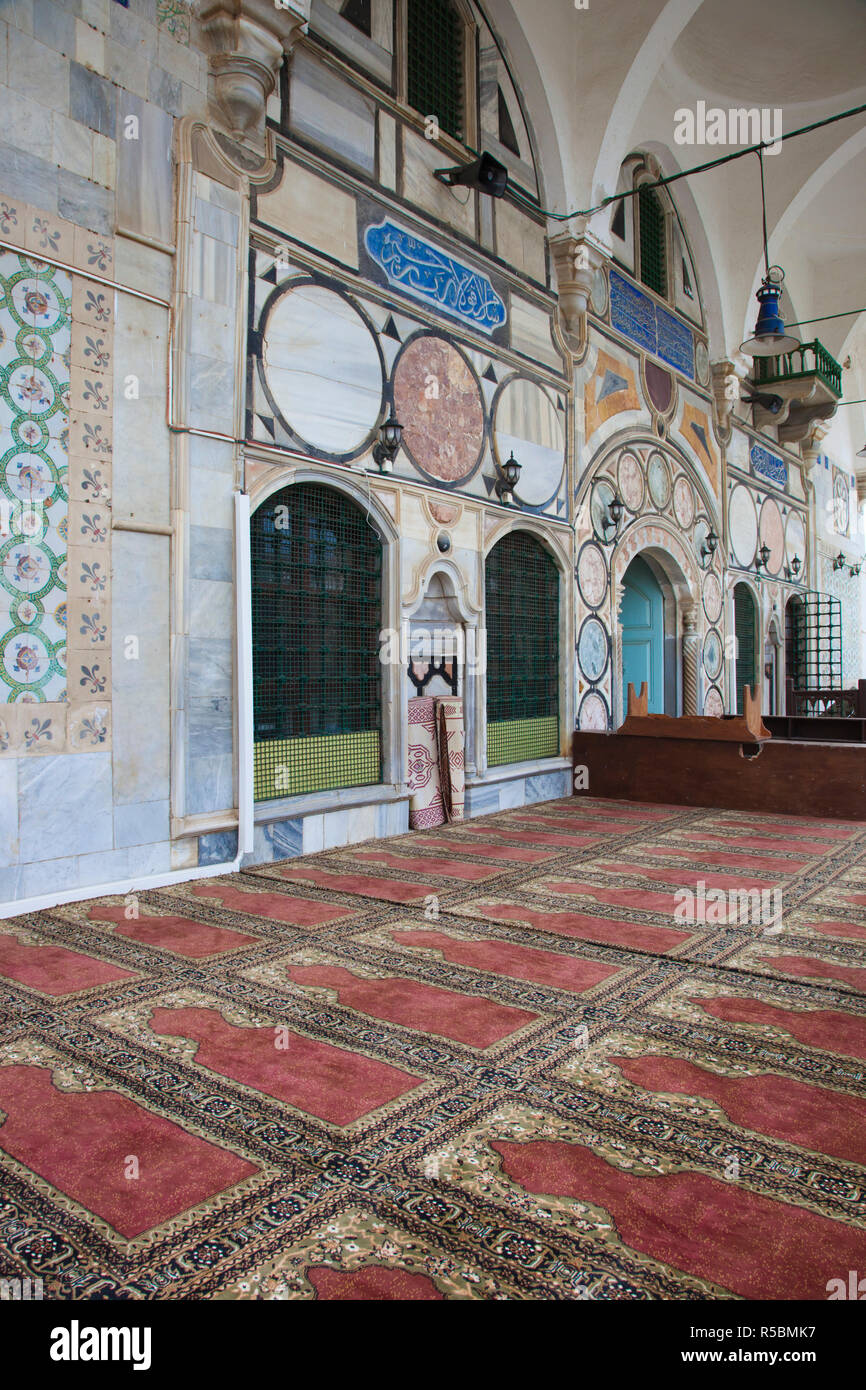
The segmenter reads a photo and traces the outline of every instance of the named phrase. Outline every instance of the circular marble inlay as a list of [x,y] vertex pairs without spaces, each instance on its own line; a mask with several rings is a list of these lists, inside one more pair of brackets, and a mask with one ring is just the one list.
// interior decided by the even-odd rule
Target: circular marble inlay
[[595,616],[590,616],[584,621],[579,634],[577,647],[579,663],[582,673],[589,682],[596,683],[602,676],[607,666],[609,655],[609,640],[607,631],[602,622]]
[[695,348],[695,366],[697,378],[700,384],[706,386],[709,380],[709,356],[706,344],[702,340],[697,340]]
[[775,500],[768,498],[763,503],[760,516],[760,540],[770,549],[770,556],[767,563],[767,571],[772,574],[777,574],[781,571],[784,559],[784,526],[779,508]]
[[833,494],[834,520],[835,529],[838,534],[847,535],[849,527],[849,515],[850,511],[849,498],[849,485],[845,476],[839,475],[835,478]]
[[608,572],[604,553],[596,542],[590,541],[584,544],[578,556],[577,569],[577,577],[581,596],[589,608],[599,608],[606,597],[608,582]]
[[630,451],[624,451],[620,457],[618,464],[617,475],[621,497],[626,507],[633,513],[638,514],[643,506],[644,496],[644,481],[643,472],[638,458]]
[[607,705],[602,695],[596,691],[591,691],[584,698],[579,708],[578,715],[578,727],[584,731],[595,731],[602,732],[607,731],[609,724],[609,717]]
[[738,485],[731,492],[729,502],[729,530],[732,549],[738,564],[746,569],[754,563],[758,538],[758,525],[754,500],[751,492],[744,485]]
[[667,462],[661,454],[653,453],[650,457],[647,469],[647,480],[650,497],[653,504],[657,510],[664,511],[670,500],[671,489],[670,474]]
[[788,515],[786,523],[785,538],[786,562],[791,565],[795,556],[800,559],[799,577],[801,582],[805,577],[806,543],[804,524],[800,513],[793,510]]
[[608,291],[607,278],[603,269],[597,268],[593,275],[590,293],[590,300],[592,311],[599,317],[604,316],[607,310],[608,302]]
[[506,383],[498,397],[495,408],[494,440],[498,463],[503,465],[512,452],[521,466],[521,475],[514,492],[520,500],[530,506],[539,506],[552,499],[561,484],[565,463],[565,438],[562,417],[550,395],[536,383],[522,377],[513,377]]
[[[604,544],[611,542],[615,539],[618,528],[610,524],[609,508],[615,497],[615,489],[611,481],[606,478],[596,479],[592,488],[590,498],[590,516],[596,537]],[[608,525],[604,526],[607,519]]]
[[366,444],[379,420],[382,408],[382,365],[376,340],[361,315],[346,298],[322,286],[305,283],[295,286],[279,298],[271,309],[263,332],[262,359],[267,385],[277,411],[297,437],[320,452],[339,456],[352,454]]
[[703,607],[708,620],[714,624],[721,618],[723,605],[723,598],[721,586],[718,578],[714,572],[710,571],[705,577],[703,585]]
[[724,703],[720,690],[715,686],[711,686],[706,693],[704,701],[704,714],[713,717],[722,717],[724,714]]
[[393,378],[395,414],[403,427],[403,444],[412,459],[423,472],[440,481],[454,483],[466,479],[478,466],[484,441],[484,415],[481,392],[469,363],[453,345],[443,338],[425,334],[411,340],[399,356]]
[[687,478],[683,475],[679,475],[675,482],[673,492],[674,512],[678,523],[684,530],[688,530],[692,525],[695,517],[695,507],[693,490]]
[[723,650],[720,635],[715,629],[710,629],[705,638],[703,648],[703,663],[706,671],[711,680],[715,680],[721,672],[723,660]]

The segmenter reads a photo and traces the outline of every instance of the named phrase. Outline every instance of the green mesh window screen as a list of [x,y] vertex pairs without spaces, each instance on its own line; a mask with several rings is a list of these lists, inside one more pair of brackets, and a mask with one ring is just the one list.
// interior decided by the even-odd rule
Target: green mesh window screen
[[422,115],[435,117],[441,130],[458,139],[463,140],[464,99],[463,84],[463,22],[450,0],[407,0],[407,103]]
[[757,683],[756,672],[756,619],[754,599],[749,589],[743,584],[736,584],[734,591],[736,658],[735,666],[736,684],[737,714],[744,714],[744,691],[746,686],[755,687]]
[[526,532],[516,531],[503,538],[491,551],[485,565],[487,624],[487,754],[489,766],[559,754],[559,578],[555,563],[539,542]]
[[358,506],[332,488],[301,483],[274,494],[251,517],[251,555],[254,718],[254,794],[257,801],[334,788],[372,784],[381,781],[381,668],[380,657],[382,540]]
[[664,210],[658,197],[652,189],[641,187],[638,195],[639,215],[640,276],[642,282],[661,296],[667,296],[667,285],[666,221]]

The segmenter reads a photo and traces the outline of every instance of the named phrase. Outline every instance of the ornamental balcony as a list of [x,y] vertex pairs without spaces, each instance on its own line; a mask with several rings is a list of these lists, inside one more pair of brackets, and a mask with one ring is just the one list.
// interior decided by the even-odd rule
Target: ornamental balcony
[[756,392],[779,397],[783,406],[775,413],[757,403],[754,408],[754,424],[760,429],[777,426],[780,442],[795,443],[807,437],[814,422],[831,419],[842,393],[842,368],[818,339],[799,345],[789,353],[776,357],[758,357],[753,360],[752,384]]

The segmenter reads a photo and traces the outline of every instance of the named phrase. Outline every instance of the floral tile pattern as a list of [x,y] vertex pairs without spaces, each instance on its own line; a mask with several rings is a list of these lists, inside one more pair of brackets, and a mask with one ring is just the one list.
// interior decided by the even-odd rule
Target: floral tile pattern
[[0,703],[63,701],[66,697],[66,631],[68,496],[68,441],[72,281],[70,275],[24,253],[6,252],[0,255],[0,478]]
[[[0,253],[0,757],[38,756],[69,751],[84,753],[111,746],[110,693],[110,550],[113,426],[114,306],[112,293],[89,276],[113,276],[114,242],[0,192],[0,235],[21,248]],[[43,255],[76,267],[75,274],[41,259]]]
[[190,36],[190,9],[189,0],[157,0],[157,23],[160,28],[166,30],[176,41],[188,45]]

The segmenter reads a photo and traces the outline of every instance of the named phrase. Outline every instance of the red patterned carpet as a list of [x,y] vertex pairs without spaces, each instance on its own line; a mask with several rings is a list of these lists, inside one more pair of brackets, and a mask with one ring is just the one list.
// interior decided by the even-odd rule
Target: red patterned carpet
[[[42,1276],[47,1294],[67,1298],[572,1299],[827,1299],[827,1284],[866,1264],[866,826],[574,798],[189,884],[65,907],[0,923],[0,1276]],[[715,890],[764,890],[764,920],[732,921]],[[684,917],[681,889],[694,889],[696,913]]]

